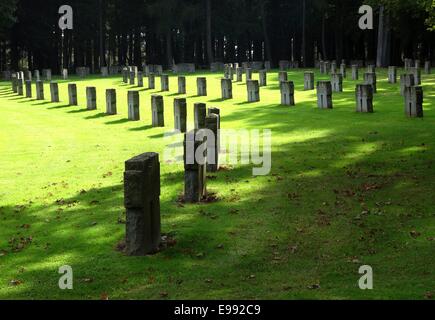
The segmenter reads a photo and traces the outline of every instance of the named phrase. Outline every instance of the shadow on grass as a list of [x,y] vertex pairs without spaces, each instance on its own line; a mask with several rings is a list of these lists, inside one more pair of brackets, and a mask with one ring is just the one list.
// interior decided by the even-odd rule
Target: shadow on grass
[[109,125],[113,125],[122,124],[126,123],[130,121],[128,118],[124,118],[122,119],[106,122],[105,124]]
[[139,87],[142,88],[136,91],[143,92],[149,91],[152,89],[147,88]]
[[68,104],[64,104],[66,105],[62,105],[53,107],[46,108],[50,110],[62,109],[70,107],[74,107]]
[[185,94],[181,93],[175,92],[177,93],[170,94],[165,96],[168,97],[172,97],[181,96]]
[[10,97],[14,97],[18,96],[18,94],[11,91],[9,92],[8,92],[5,94],[0,94],[1,97],[9,99]]
[[90,116],[85,117],[84,119],[88,120],[93,119],[97,119],[106,117],[110,116],[106,113],[102,112],[103,113],[100,113]]
[[243,102],[233,104],[235,105],[241,105],[239,106],[245,105],[249,105],[253,104],[260,103],[260,101],[256,102],[252,102],[247,101]]
[[13,101],[17,101],[29,99],[27,97],[23,96],[19,96],[14,98],[10,98],[7,100]]
[[89,110],[86,108],[82,108],[84,109],[73,110],[66,112],[72,114],[84,113],[89,112],[94,110]]
[[143,131],[154,128],[151,126],[153,125],[144,125],[144,126],[133,128],[127,129],[130,131]]
[[163,133],[159,134],[157,134],[149,136],[149,138],[154,139],[161,139],[166,135]]
[[[379,276],[387,283],[392,283],[391,288],[379,295],[397,295],[403,282],[418,285],[422,296],[427,289],[426,280],[432,275],[433,242],[426,239],[431,233],[416,239],[408,234],[433,216],[433,202],[428,195],[433,194],[434,158],[433,133],[433,111],[423,122],[405,118],[392,102],[373,117],[354,114],[354,96],[349,92],[330,113],[315,108],[315,101],[302,101],[294,108],[272,104],[253,106],[254,113],[236,109],[223,119],[224,123],[243,119],[245,128],[271,128],[276,139],[272,154],[272,171],[268,177],[252,177],[251,165],[220,172],[207,182],[209,189],[232,188],[220,201],[211,204],[191,205],[177,203],[177,196],[182,192],[183,170],[162,174],[162,220],[163,232],[173,234],[177,245],[151,257],[126,257],[112,248],[124,237],[122,184],[79,192],[72,197],[44,205],[33,204],[22,211],[30,226],[29,231],[19,229],[20,237],[32,236],[39,242],[16,253],[11,253],[6,241],[8,277],[14,280],[20,267],[25,265],[24,285],[6,295],[39,296],[45,282],[58,281],[57,266],[49,263],[59,261],[73,265],[82,278],[92,279],[92,285],[78,277],[79,284],[71,295],[99,298],[102,292],[125,297],[158,297],[162,290],[177,298],[188,291],[191,296],[202,297],[210,295],[242,298],[272,296],[295,297],[335,296],[329,287],[337,287],[341,298],[358,296],[363,294],[353,287],[358,267],[352,261],[382,266]],[[16,210],[20,203],[0,208],[10,227],[10,237],[17,236]],[[411,265],[413,272],[401,272],[401,284],[396,284],[397,270],[408,270]],[[45,212],[54,217],[47,223],[38,216]],[[57,296],[59,291],[48,288],[43,296]],[[306,288],[320,281],[323,288],[314,291]],[[219,284],[204,284],[210,277]],[[128,274],[128,279],[120,279],[119,274]],[[45,249],[37,244],[51,244]]]
[[208,102],[213,103],[219,103],[224,102],[232,99],[228,99],[218,98],[217,99],[213,99],[208,101]]
[[[53,103],[50,101],[44,101],[42,102],[36,103],[32,103],[33,106],[39,106],[51,104]],[[39,100],[32,100],[35,101],[41,101]]]

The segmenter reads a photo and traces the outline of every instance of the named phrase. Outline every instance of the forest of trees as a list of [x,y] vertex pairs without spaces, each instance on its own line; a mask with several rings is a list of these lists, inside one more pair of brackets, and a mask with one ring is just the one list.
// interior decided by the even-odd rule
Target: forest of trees
[[[378,66],[401,65],[403,57],[425,60],[435,60],[435,1],[431,0],[197,0],[68,0],[0,0],[0,70],[24,68],[34,69],[50,68],[57,72],[63,67],[72,69],[78,66],[87,66],[96,71],[102,65],[128,65],[161,64],[169,68],[174,63],[190,62],[205,67],[212,61],[234,62],[270,60],[274,66],[281,60],[298,60],[302,66],[312,67],[316,59],[331,60],[354,59],[377,62]],[[363,4],[370,4],[374,9],[375,25],[373,30],[360,30],[358,26],[358,8]],[[72,6],[74,13],[74,29],[62,32],[58,26],[59,7],[65,4]]]

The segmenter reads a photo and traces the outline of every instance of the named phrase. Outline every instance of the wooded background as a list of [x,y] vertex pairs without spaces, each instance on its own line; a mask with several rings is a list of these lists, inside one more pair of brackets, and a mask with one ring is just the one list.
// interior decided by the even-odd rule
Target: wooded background
[[[169,68],[175,63],[194,63],[200,67],[207,67],[212,61],[233,62],[270,60],[275,67],[279,60],[299,60],[301,66],[312,67],[316,59],[331,60],[354,60],[375,61],[378,66],[401,65],[403,57],[435,61],[435,0],[216,0],[68,0],[0,0],[0,70],[25,68],[34,69],[51,68],[56,73],[63,67],[72,69],[79,66],[89,66],[93,71],[104,65],[128,65],[161,64]],[[358,9],[363,4],[371,4],[375,12],[375,30],[360,30]],[[74,29],[62,32],[58,26],[59,15],[58,8],[65,4],[72,6],[74,13]]]

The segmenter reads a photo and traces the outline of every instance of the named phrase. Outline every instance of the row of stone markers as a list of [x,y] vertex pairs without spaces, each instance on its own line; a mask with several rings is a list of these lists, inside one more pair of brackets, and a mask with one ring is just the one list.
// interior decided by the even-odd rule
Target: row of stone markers
[[[340,73],[346,79],[346,72],[347,66],[343,60],[338,69],[336,61],[331,62],[327,61],[319,61],[320,74],[329,74]],[[416,70],[421,70],[421,64],[419,60],[413,61],[409,59],[405,59],[404,64],[404,68],[406,72],[416,72]],[[361,69],[360,65],[354,64],[351,65],[352,73],[352,80],[358,80],[358,69]],[[431,74],[431,62],[427,60],[424,64],[424,70],[425,74]],[[375,65],[367,65],[367,72],[375,72]]]
[[[12,81],[20,81],[24,83],[24,81],[30,80],[39,81],[41,80],[41,74],[39,70],[35,70],[33,75],[31,71],[24,71],[14,72],[10,74],[9,80]],[[51,81],[52,79],[52,73],[50,69],[45,69],[43,70],[42,71],[42,80]]]
[[[185,98],[174,99],[174,129],[184,133],[187,129],[187,102]],[[151,95],[152,127],[165,127],[164,112],[164,103],[163,96],[159,95]],[[128,119],[132,121],[136,121],[140,120],[140,100],[138,91],[128,91],[127,97],[128,107]],[[106,89],[106,115],[117,115],[117,97],[115,89]],[[195,127],[197,129],[205,128],[206,119],[205,104],[199,103],[194,105]],[[97,110],[97,95],[95,87],[86,87],[86,105],[88,110]],[[69,106],[78,106],[77,91],[77,85],[71,82],[68,87]],[[50,82],[50,90],[51,102],[55,103],[59,101],[59,90],[58,83]],[[36,100],[44,100],[44,86],[42,81],[36,81]],[[26,79],[26,98],[32,98],[32,82]],[[18,82],[18,86],[15,86],[16,82],[13,82],[13,91],[23,96],[23,87],[22,82]],[[215,114],[219,115],[219,110],[215,108],[209,108],[209,114]]]
[[[24,81],[29,80],[40,81],[38,80],[52,81],[52,73],[51,69],[42,69],[42,79],[41,74],[39,70],[33,70],[33,76],[30,70],[13,73],[6,72],[5,80],[12,80],[12,78],[23,79]],[[76,74],[80,77],[84,78],[90,74],[90,69],[87,67],[77,67],[76,70]],[[63,80],[67,80],[69,75],[68,73],[68,69],[64,68],[62,71],[61,76]]]
[[[422,116],[422,95],[423,91],[421,87],[406,90],[416,84],[414,74],[403,74],[401,78],[401,92],[405,98],[406,114],[410,116]],[[357,112],[373,112],[373,93],[377,93],[377,80],[374,66],[369,68],[369,72],[365,73],[365,84],[356,86],[356,96]],[[343,92],[343,78],[341,74],[331,74],[331,81],[319,81],[317,87],[318,108],[333,108],[332,97],[332,92]],[[287,72],[280,72],[279,76],[281,96],[281,105],[295,106],[294,89],[294,83],[288,80]],[[260,83],[265,84],[266,72],[260,71],[260,81],[254,80],[247,80],[247,102],[260,102]],[[139,103],[139,92],[132,91],[128,93],[129,119],[135,121],[140,120]],[[114,89],[108,89],[106,96],[107,114],[116,114],[116,108],[116,94],[113,94]],[[232,99],[232,80],[221,78],[222,99]],[[87,92],[87,109],[92,110],[96,109],[96,87],[88,87]],[[207,81],[205,77],[198,77],[197,82],[197,96],[207,96]],[[314,90],[314,72],[304,72],[304,90]],[[23,81],[20,80],[23,75],[18,75],[19,79],[13,76],[12,87],[14,92],[23,95]],[[59,102],[58,83],[50,83],[51,97],[51,102]],[[69,84],[70,105],[76,105],[77,90],[75,84]],[[44,87],[42,81],[37,81],[36,86],[37,100],[44,100]],[[169,80],[167,75],[161,75],[161,85],[162,91],[169,91]],[[178,80],[180,94],[186,93],[186,77],[180,76]],[[394,84],[397,76],[395,67],[389,67],[389,81]],[[30,80],[26,80],[26,97],[30,98],[32,94],[32,84]],[[130,83],[134,83],[135,69],[130,74]],[[140,72],[138,72],[138,86],[143,85]],[[150,86],[154,88],[154,81],[150,80]],[[247,78],[252,76],[248,68]],[[157,119],[152,123],[159,123],[163,121]],[[148,79],[154,79],[154,75],[150,74]],[[371,90],[367,89],[366,85],[370,86]],[[407,101],[416,101],[411,104]],[[361,107],[362,105],[371,107]]]
[[[401,91],[405,98],[405,113],[409,116],[423,117],[423,113],[422,109],[423,97],[422,95],[423,91],[421,87],[407,90],[407,94],[405,94],[405,89],[414,86],[414,78],[418,79],[417,84],[421,84],[421,75],[418,68],[411,68],[412,74],[405,74],[401,76]],[[364,83],[356,86],[356,108],[358,112],[373,112],[373,93],[377,93],[377,79],[375,66],[368,66],[367,71],[364,75]],[[342,73],[333,73],[331,76],[331,81],[318,81],[317,88],[318,104],[319,108],[325,108],[329,109],[333,107],[332,98],[332,92],[343,92],[343,70]],[[278,76],[280,81],[281,101],[281,105],[295,106],[294,91],[294,83],[288,80],[288,76],[287,72],[281,71]],[[252,76],[251,70],[245,70],[247,79],[248,99],[249,102],[255,102],[260,101],[259,89],[262,79],[266,78],[266,73],[260,70],[259,75],[260,81],[250,80]],[[314,90],[314,72],[304,72],[304,90]],[[397,67],[389,67],[389,83],[397,83]],[[358,67],[354,66],[352,74],[354,79],[358,79]],[[230,85],[222,79],[222,85],[223,99],[224,97],[225,88]]]
[[[3,80],[11,81],[13,77],[17,77],[19,79],[39,81],[38,80],[52,81],[52,73],[51,69],[42,69],[42,80],[40,74],[41,74],[39,70],[34,70],[33,73],[29,70],[16,72],[7,71],[3,71]],[[111,66],[109,67],[101,67],[101,75],[106,78],[110,74],[119,74],[121,69],[119,66]],[[77,75],[82,78],[84,78],[90,75],[90,67],[77,67],[75,70]],[[64,68],[61,72],[61,76],[63,80],[67,80],[69,75],[68,69]]]
[[[410,73],[401,75],[401,92],[405,99],[405,114],[412,117],[423,117],[423,91],[422,87],[414,87],[414,85],[421,84],[421,72],[417,67],[409,68]],[[358,84],[355,89],[356,103],[356,108],[357,112],[373,112],[373,94],[377,92],[377,82],[376,67],[371,64],[364,75],[364,84]],[[337,73],[333,65],[330,81],[319,81],[317,84],[317,91],[318,107],[322,109],[333,109],[332,92],[343,92],[343,79],[346,75],[345,66],[341,68],[341,73]],[[248,67],[245,71],[247,82],[248,102],[256,102],[260,101],[260,87],[267,85],[267,74],[264,69],[259,71],[259,81],[252,79],[252,70]],[[288,73],[285,71],[280,71],[278,75],[280,84],[281,100],[281,105],[295,106],[294,89],[295,87],[293,82],[288,80]],[[232,88],[231,75],[231,65],[225,70],[224,77],[221,81],[222,93],[222,99],[232,99]],[[313,72],[304,72],[304,90],[313,90],[315,81]],[[389,83],[397,83],[397,67],[390,67],[388,70],[388,79]],[[358,80],[359,67],[355,64],[352,69],[352,76],[353,80]],[[242,75],[243,69],[237,68],[235,73]],[[231,95],[226,93],[231,91]]]
[[[414,74],[405,74],[401,76],[401,94],[404,96],[405,114],[410,117],[423,117],[423,88],[420,86],[415,86],[414,78]],[[365,83],[357,85],[355,90],[356,100],[356,111],[364,113],[373,113],[373,99],[374,95],[377,91],[376,74],[372,72],[370,73],[365,73]],[[342,92],[342,78],[341,74],[332,74],[332,81],[319,81],[317,85],[317,89],[318,107],[322,109],[333,109],[332,92]],[[391,74],[395,72],[395,67],[389,69],[389,79],[390,83],[397,83],[396,79],[393,80],[391,77],[396,77]]]

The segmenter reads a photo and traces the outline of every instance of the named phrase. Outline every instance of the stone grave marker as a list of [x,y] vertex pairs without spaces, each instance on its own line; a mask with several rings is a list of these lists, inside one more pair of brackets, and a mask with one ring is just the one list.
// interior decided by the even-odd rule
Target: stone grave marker
[[17,86],[17,94],[21,96],[24,95],[24,80],[25,79],[22,78],[18,79]]
[[260,95],[259,84],[258,80],[248,80],[247,82],[247,86],[248,102],[256,102],[260,101]]
[[184,139],[184,163],[185,175],[184,198],[185,203],[197,203],[204,199],[207,195],[206,180],[206,154],[197,151],[203,145],[201,144],[206,143],[206,135],[201,135],[202,133],[196,130],[193,130],[185,134]]
[[30,80],[26,80],[25,84],[26,90],[26,98],[32,98],[32,81]]
[[207,96],[207,79],[204,77],[198,77],[197,80],[197,95],[200,96]]
[[135,85],[135,83],[136,73],[133,71],[129,71],[129,84],[131,85]]
[[101,73],[102,77],[108,77],[109,73],[108,67],[107,66],[103,66],[102,68],[101,66]]
[[421,85],[421,70],[422,69],[418,68],[415,67],[410,69],[411,73],[414,75],[414,79],[415,85]]
[[32,75],[31,71],[27,71],[25,72],[25,76],[24,80],[28,80],[32,81]]
[[77,85],[73,83],[69,83],[71,84],[68,84],[68,88],[69,104],[71,106],[76,106],[78,105],[77,94]]
[[116,89],[106,89],[106,114],[109,115],[116,115],[117,113],[117,98]]
[[340,73],[344,79],[345,78],[347,77],[346,68],[346,64],[342,63],[340,66]]
[[267,71],[265,70],[260,70],[259,73],[259,86],[262,87],[267,86]]
[[138,87],[142,87],[144,86],[143,77],[143,73],[139,71],[137,74],[137,85]]
[[231,99],[233,98],[232,87],[232,83],[231,79],[221,79],[221,93],[222,99]]
[[206,127],[206,119],[207,115],[206,104],[204,103],[195,103],[194,106],[194,128],[197,129],[202,129]]
[[148,76],[148,89],[152,90],[155,89],[155,75],[151,73]]
[[87,105],[87,109],[90,110],[95,110],[97,109],[97,105],[96,88],[94,87],[87,87],[86,89]]
[[341,74],[339,74],[335,73],[331,75],[331,83],[333,92],[342,92],[343,90],[343,78]]
[[60,102],[59,101],[59,94],[58,83],[52,82],[50,84],[51,102],[54,103]]
[[174,101],[174,129],[179,131],[183,133],[186,133],[187,129],[187,106],[186,99],[184,98],[175,98]]
[[160,196],[160,170],[159,155],[156,153],[144,153],[125,162],[124,183],[124,203],[126,210],[126,253],[131,256],[144,256],[158,251],[161,240]]
[[219,120],[219,116],[215,114],[209,114],[205,120],[205,126],[208,131],[213,133],[213,137],[207,136],[207,171],[212,173],[218,171],[219,163],[219,125],[220,121]]
[[250,68],[246,68],[245,71],[246,81],[251,80],[252,80],[252,69]]
[[304,90],[314,90],[314,83],[315,79],[314,78],[314,72],[305,72],[304,75]]
[[34,79],[35,81],[39,81],[40,79],[40,71],[38,70],[34,70]]
[[288,81],[288,75],[286,71],[280,71],[279,74],[279,82]]
[[391,84],[396,84],[397,82],[397,68],[394,66],[389,66],[388,71],[388,82]]
[[359,69],[358,65],[352,65],[352,79],[353,81],[357,81],[359,78]]
[[294,92],[294,83],[291,81],[283,81],[281,82],[280,82],[281,102],[282,105],[293,106],[295,105]]
[[317,84],[317,93],[318,107],[321,109],[332,109],[333,107],[332,94],[332,85],[330,81],[318,81]]
[[405,114],[409,117],[419,117],[419,118],[423,117],[423,88],[420,86],[411,86],[405,88],[404,96],[405,104]]
[[126,84],[128,84],[129,78],[129,70],[127,68],[123,68],[122,70],[123,82]]
[[178,79],[178,94],[186,94],[186,77],[184,76],[179,76]]
[[220,118],[221,120],[220,113],[220,109],[215,107],[210,107],[212,108],[208,108],[207,113],[208,116],[214,114],[218,116],[219,118],[218,125],[219,130],[221,127],[220,122],[221,124]]
[[401,94],[404,95],[406,87],[411,87],[415,85],[415,81],[414,76],[413,74],[402,74],[400,78],[400,82]]
[[140,120],[140,107],[139,92],[137,91],[128,91],[128,119],[131,121],[136,121]]
[[162,74],[161,77],[161,90],[162,92],[169,91],[169,76],[166,74]]
[[331,65],[330,73],[333,74],[335,74],[337,71],[337,66],[336,62],[332,62]]
[[51,81],[52,79],[52,74],[51,69],[44,69],[43,72],[43,76],[46,81]]
[[242,82],[243,80],[243,69],[239,67],[237,67],[236,70],[236,82]]
[[38,81],[36,81],[36,99],[39,100],[44,100],[44,85],[42,81],[40,80]]
[[367,68],[367,73],[376,73],[376,69],[375,65],[368,65]]
[[369,84],[372,85],[373,89],[373,93],[377,93],[377,78],[375,73],[365,73],[364,76],[365,84]]
[[362,113],[373,113],[373,88],[371,85],[367,84],[358,84],[356,87],[356,111]]
[[155,127],[163,127],[165,126],[164,119],[164,101],[163,96],[159,95],[153,95],[151,96],[152,116],[152,126]]

